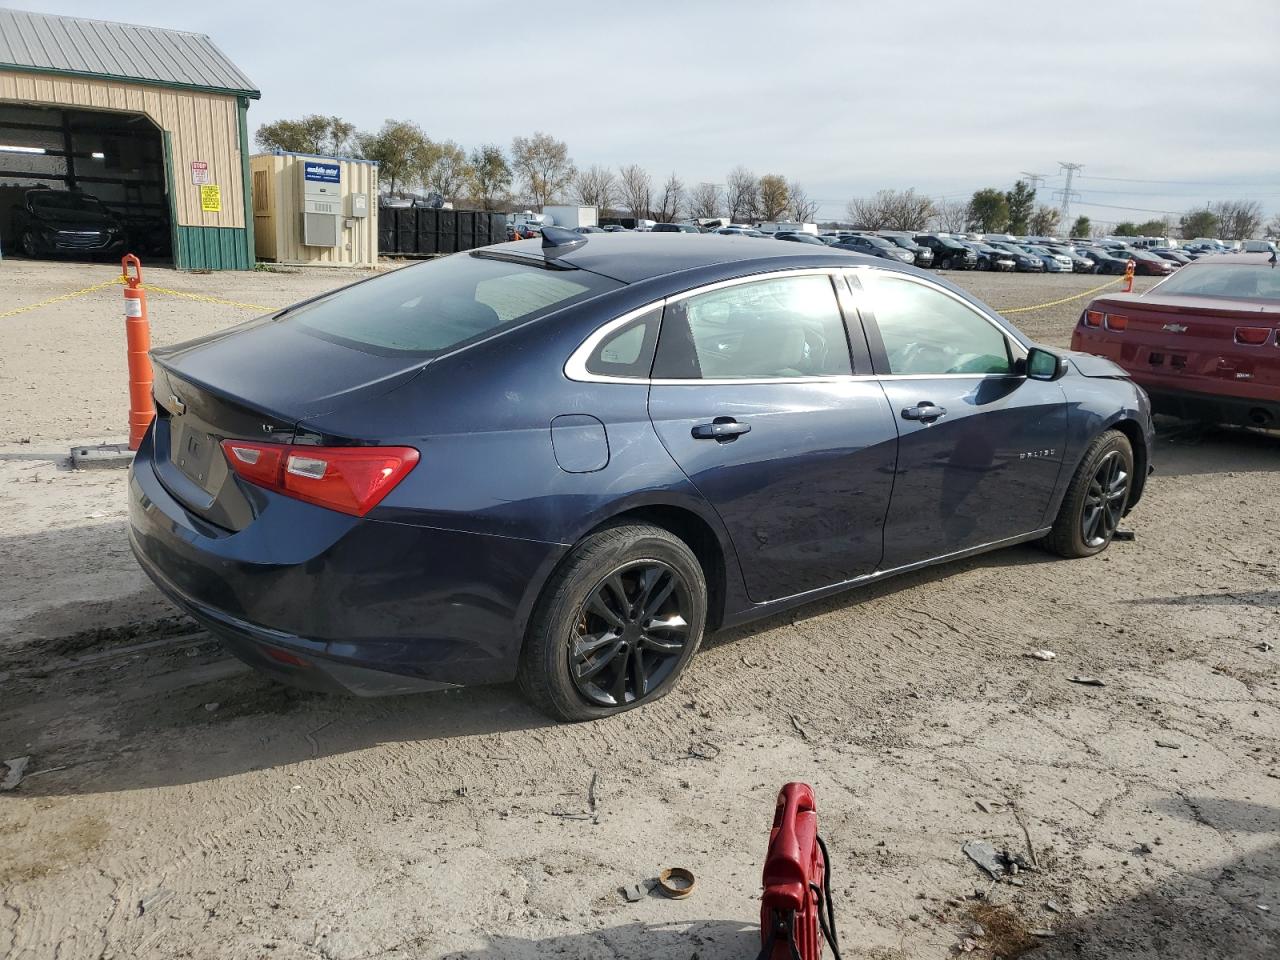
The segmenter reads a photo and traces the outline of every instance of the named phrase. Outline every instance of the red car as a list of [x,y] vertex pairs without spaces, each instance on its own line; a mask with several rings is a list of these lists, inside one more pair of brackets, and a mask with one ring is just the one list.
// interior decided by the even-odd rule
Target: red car
[[1072,349],[1105,357],[1120,365],[1150,395],[1154,410],[1187,418],[1274,428],[1280,427],[1280,275],[1275,256],[1242,254],[1211,256],[1194,261],[1141,294],[1113,294],[1095,298],[1081,316],[1072,336]]

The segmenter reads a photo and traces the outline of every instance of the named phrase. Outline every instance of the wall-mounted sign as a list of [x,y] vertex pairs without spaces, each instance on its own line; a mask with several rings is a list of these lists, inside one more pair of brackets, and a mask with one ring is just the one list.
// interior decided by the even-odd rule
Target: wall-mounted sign
[[193,161],[191,164],[191,182],[195,185],[203,185],[210,183],[210,176],[208,163],[204,161]]
[[215,184],[205,184],[200,186],[200,192],[201,208],[203,212],[212,212],[217,213],[222,211],[220,186]]
[[341,167],[337,164],[309,161],[304,161],[304,179],[308,181],[337,184],[341,182]]

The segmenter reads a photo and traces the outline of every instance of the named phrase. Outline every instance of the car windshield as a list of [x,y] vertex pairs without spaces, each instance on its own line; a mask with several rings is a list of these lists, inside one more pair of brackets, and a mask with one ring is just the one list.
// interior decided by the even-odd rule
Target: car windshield
[[1039,246],[1030,246],[1026,248],[1029,251],[1038,255],[1048,255],[1052,252],[1046,248]]
[[1193,262],[1181,268],[1153,289],[1162,294],[1237,299],[1280,301],[1280,269],[1272,268],[1265,261],[1259,265],[1243,264]]
[[66,192],[49,190],[40,192],[30,195],[30,200],[33,207],[54,210],[102,210],[101,203],[94,197]]
[[347,287],[290,312],[281,319],[312,335],[374,354],[433,356],[624,285],[588,271],[549,269],[490,254],[460,254],[408,267]]

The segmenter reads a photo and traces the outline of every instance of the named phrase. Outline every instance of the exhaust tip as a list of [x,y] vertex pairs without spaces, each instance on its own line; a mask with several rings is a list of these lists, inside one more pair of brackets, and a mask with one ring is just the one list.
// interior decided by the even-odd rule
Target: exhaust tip
[[1270,426],[1274,423],[1275,419],[1273,414],[1270,410],[1259,407],[1255,407],[1250,410],[1248,416],[1250,420],[1254,425],[1263,427]]

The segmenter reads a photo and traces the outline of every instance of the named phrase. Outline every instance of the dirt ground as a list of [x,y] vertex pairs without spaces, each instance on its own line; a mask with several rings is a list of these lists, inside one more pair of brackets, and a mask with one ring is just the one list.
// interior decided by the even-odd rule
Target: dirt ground
[[[711,638],[675,693],[649,708],[590,725],[553,726],[505,687],[366,701],[292,692],[252,675],[156,595],[127,551],[122,473],[70,471],[59,463],[70,445],[124,434],[120,291],[114,287],[0,321],[0,760],[30,755],[26,780],[0,798],[0,958],[473,958],[749,958],[757,955],[759,873],[776,789],[791,778],[812,782],[831,855],[843,957],[883,960],[950,956],[981,921],[973,957],[1096,958],[1275,958],[1280,951],[1280,649],[1280,589],[1277,583],[1280,438],[1162,421],[1149,493],[1126,524],[1137,537],[1092,560],[1062,561],[1029,545],[917,573]],[[148,270],[149,283],[263,306],[281,305],[353,278],[349,272],[198,275]],[[4,261],[0,269],[0,312],[110,278],[113,268]],[[955,276],[996,308],[1036,304],[1086,290],[1104,277]],[[151,300],[155,342],[170,343],[245,319],[249,310],[156,294]],[[992,884],[960,849],[977,838],[1038,861],[1040,868]],[[626,901],[618,890],[678,864],[699,878],[689,899]],[[1011,317],[1038,340],[1064,346],[1084,300]],[[1068,682],[1075,674],[1102,678],[1102,688]],[[1058,653],[1051,663],[1026,656],[1041,647]]]

